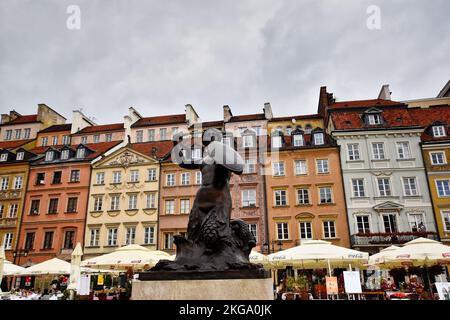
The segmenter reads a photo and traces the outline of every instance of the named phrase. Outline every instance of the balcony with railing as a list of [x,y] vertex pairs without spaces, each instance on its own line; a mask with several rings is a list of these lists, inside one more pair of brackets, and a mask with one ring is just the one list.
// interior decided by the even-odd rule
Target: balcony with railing
[[386,246],[399,244],[403,244],[410,241],[420,237],[426,238],[434,240],[438,240],[438,236],[436,232],[430,232],[423,231],[419,232],[403,232],[381,233],[361,233],[355,234],[351,236],[351,241],[353,245],[366,246]]

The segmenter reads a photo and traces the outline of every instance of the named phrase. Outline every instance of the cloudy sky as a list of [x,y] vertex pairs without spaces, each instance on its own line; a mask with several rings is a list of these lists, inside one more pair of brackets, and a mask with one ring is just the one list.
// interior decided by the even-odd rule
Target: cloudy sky
[[[0,0],[0,108],[3,113],[13,108],[23,114],[34,113],[38,103],[47,103],[70,119],[72,110],[80,108],[99,123],[121,122],[128,107],[133,106],[144,116],[184,112],[184,104],[190,103],[195,107],[203,120],[222,119],[222,105],[229,104],[234,114],[261,112],[264,102],[271,102],[275,115],[311,114],[316,111],[320,85],[325,85],[340,100],[375,98],[382,84],[389,83],[395,100],[402,100],[435,96],[450,78],[450,18],[450,2],[446,0],[417,1],[413,0],[380,1],[350,0],[238,0],[169,0],[140,1],[120,0]],[[81,11],[81,29],[69,30],[65,24],[70,15],[66,12],[68,5],[78,5]],[[369,29],[366,22],[373,12],[366,13],[370,4],[380,7],[381,29]]]

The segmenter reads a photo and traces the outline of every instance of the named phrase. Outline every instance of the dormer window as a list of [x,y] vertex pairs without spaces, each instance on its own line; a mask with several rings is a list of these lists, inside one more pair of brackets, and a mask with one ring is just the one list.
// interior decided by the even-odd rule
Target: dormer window
[[381,116],[378,114],[369,114],[368,117],[368,121],[369,125],[380,125],[382,122]]
[[445,129],[446,128],[442,125],[438,126],[433,126],[432,128],[433,132],[433,136],[436,137],[442,137],[446,136]]
[[302,146],[304,146],[304,138],[303,134],[294,134],[293,137],[293,146],[297,147]]
[[69,157],[69,151],[70,150],[66,149],[62,151],[61,154],[61,159],[63,160],[67,160]]
[[292,131],[292,127],[288,126],[287,128],[286,126],[286,135],[291,135]]
[[324,143],[324,134],[321,132],[317,133],[314,133],[314,145],[323,145]]
[[277,149],[282,147],[282,137],[278,135],[274,135],[276,136],[272,136],[272,149]]
[[54,157],[54,152],[52,151],[47,151],[45,157],[45,161],[52,161]]
[[0,155],[0,161],[7,161],[8,157],[8,154],[6,153],[4,153]]
[[16,155],[16,160],[23,160],[24,158],[24,152],[18,152]]
[[85,149],[83,148],[79,148],[76,153],[76,158],[84,158],[85,154]]

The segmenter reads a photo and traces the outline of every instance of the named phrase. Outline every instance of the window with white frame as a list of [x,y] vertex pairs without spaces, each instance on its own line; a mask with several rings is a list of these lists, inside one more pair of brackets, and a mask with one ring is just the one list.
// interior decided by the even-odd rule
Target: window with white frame
[[201,183],[202,185],[202,173],[201,171],[197,171],[195,174],[196,178],[196,184],[200,185]]
[[3,177],[1,180],[0,190],[7,190],[9,186],[9,177]]
[[96,175],[96,184],[101,185],[103,185],[105,181],[105,173],[103,172],[97,172]]
[[190,199],[181,199],[180,202],[180,213],[183,214],[189,214],[190,212]]
[[295,174],[298,175],[306,175],[307,173],[307,164],[306,160],[295,160],[294,162],[295,170]]
[[67,149],[63,150],[61,152],[61,159],[63,160],[67,160],[69,157],[69,150]]
[[16,156],[16,160],[19,161],[23,160],[24,158],[24,152],[17,152]]
[[397,223],[397,214],[393,213],[389,214],[383,214],[382,216],[384,229],[386,233],[393,233],[398,232]]
[[107,245],[110,246],[116,246],[117,244],[118,229],[116,228],[108,228],[108,230],[107,235],[108,233],[107,240]]
[[193,160],[197,160],[202,158],[202,149],[198,147],[196,147],[192,149],[192,158]]
[[94,247],[100,246],[99,245],[100,233],[100,229],[96,228],[91,228],[90,231],[90,235],[89,246]]
[[167,250],[171,250],[173,246],[173,233],[164,233],[164,249]]
[[445,127],[441,125],[442,126],[433,126],[432,129],[434,138],[435,137],[442,137],[446,136],[445,129]]
[[146,208],[151,209],[157,208],[156,207],[156,192],[146,193]]
[[148,181],[156,181],[157,179],[156,175],[157,171],[156,173],[156,168],[151,168],[147,170],[148,174]]
[[13,237],[13,233],[6,233],[4,234],[3,243],[3,248],[6,250],[10,250],[12,249]]
[[165,214],[174,214],[175,210],[175,200],[165,200]]
[[134,182],[134,183],[139,181],[139,170],[131,170],[130,173],[130,182]]
[[6,130],[5,140],[11,140],[12,138],[12,130]]
[[18,140],[20,139],[21,135],[21,129],[15,129],[15,139]]
[[408,142],[398,142],[397,145],[397,150],[398,158],[401,159],[411,159],[412,157],[410,147]]
[[314,136],[314,145],[323,145],[324,143],[324,135],[321,131],[320,133],[315,133]]
[[47,146],[48,144],[48,137],[42,137],[41,142],[41,146]]
[[153,226],[147,226],[145,227],[144,228],[144,244],[148,245],[150,244],[154,244],[155,242],[155,227]]
[[121,183],[121,178],[122,174],[121,171],[114,171],[113,174],[113,183]]
[[275,206],[286,206],[287,204],[287,191],[285,190],[275,190],[274,192],[275,202]]
[[384,197],[393,195],[392,194],[390,184],[390,179],[388,178],[378,178],[377,181],[379,196]]
[[76,154],[76,158],[80,159],[85,157],[85,148],[78,148]]
[[148,135],[148,141],[155,141],[155,129],[150,129],[147,131]]
[[126,228],[126,242],[125,240],[126,245],[136,244],[135,243],[136,233],[136,228],[135,226],[131,226]]
[[142,143],[143,141],[143,130],[137,130],[136,133],[136,142],[138,143]]
[[254,146],[254,141],[255,139],[254,135],[251,134],[247,134],[243,136],[243,147],[246,148],[253,148]]
[[249,223],[248,226],[250,232],[254,237],[257,242],[258,242],[258,231],[257,224],[251,223]]
[[136,194],[131,194],[129,195],[128,208],[130,210],[136,210],[137,208],[137,203],[138,195]]
[[316,159],[317,172],[320,174],[324,174],[329,173],[329,163],[328,159],[318,159],[317,161]]
[[0,156],[0,161],[7,161],[8,157],[8,154],[6,153],[2,153]]
[[255,173],[256,171],[256,159],[252,158],[248,158],[250,159],[245,159],[244,168],[243,172],[244,174]]
[[175,184],[175,173],[169,173],[171,174],[166,174],[166,186],[174,186]]
[[119,210],[120,210],[120,195],[111,195],[110,206],[110,210],[114,211]]
[[450,232],[450,210],[441,210],[441,214],[443,221],[443,225],[444,229],[446,232]]
[[293,144],[295,147],[304,146],[304,138],[303,134],[296,134],[294,135],[293,136]]
[[418,195],[418,191],[416,179],[415,177],[404,177],[403,180],[404,192],[405,190],[405,196],[416,196]]
[[371,125],[377,125],[381,124],[381,116],[377,114],[369,114],[368,117],[368,123]]
[[103,207],[103,196],[99,195],[95,196],[94,197],[94,211],[102,211]]
[[181,174],[181,185],[189,185],[190,183],[190,173],[185,172]]
[[277,223],[277,240],[287,240],[289,239],[289,235],[288,224],[287,222],[279,222],[281,223]]
[[167,140],[167,128],[160,128],[160,140]]
[[438,151],[440,152],[430,152],[430,156],[431,162],[433,165],[443,165],[447,163],[446,161],[446,157],[444,152],[442,151]]
[[408,221],[410,228],[411,231],[414,232],[426,232],[426,228],[424,216],[422,213],[409,213],[408,216]]
[[352,179],[352,185],[353,193],[353,197],[365,197],[364,179],[359,178],[357,179]]
[[9,209],[8,216],[10,218],[16,218],[18,213],[18,203],[13,203],[9,205]]
[[274,162],[273,165],[273,176],[284,176],[285,174],[284,162],[282,161],[278,161],[280,162]]
[[81,139],[81,144],[87,144],[87,141],[88,137],[86,136],[82,136]]
[[351,161],[356,161],[361,160],[359,145],[360,144],[354,143],[353,144],[349,144],[347,145],[348,153],[348,160]]
[[319,190],[319,200],[320,204],[328,204],[333,202],[332,195],[332,191],[331,187],[320,187]]
[[313,238],[312,235],[312,223],[309,221],[301,221],[300,223],[299,221],[300,235],[300,239],[303,240],[309,240]]
[[384,147],[384,143],[372,143],[372,145],[373,159],[377,160],[381,160],[385,159]]
[[301,205],[305,205],[310,204],[309,193],[309,189],[307,188],[300,188],[298,189],[297,190],[297,204]]
[[63,138],[63,145],[69,145],[70,143],[70,136],[68,135],[64,135]]
[[52,161],[54,157],[54,152],[52,151],[47,151],[45,155],[45,161]]
[[324,238],[327,239],[332,238],[336,238],[336,232],[335,221],[331,220],[327,220],[329,221],[323,221],[324,234]]
[[53,136],[52,139],[52,145],[56,146],[57,144],[58,146],[58,136]]
[[71,170],[70,175],[70,182],[79,182],[80,180],[80,170]]
[[242,190],[242,206],[245,207],[255,207],[256,205],[256,190],[254,189],[249,189],[245,190]]
[[356,222],[357,232],[360,234],[365,234],[370,233],[370,216],[368,215],[357,215],[355,218]]
[[436,180],[436,184],[438,193],[438,197],[450,197],[450,180]]
[[272,149],[277,149],[282,147],[282,140],[281,136],[277,136],[279,135],[275,136],[272,136],[272,141],[271,145]]
[[25,128],[24,131],[24,137],[22,138],[26,139],[29,139],[31,134],[31,129],[29,128]]

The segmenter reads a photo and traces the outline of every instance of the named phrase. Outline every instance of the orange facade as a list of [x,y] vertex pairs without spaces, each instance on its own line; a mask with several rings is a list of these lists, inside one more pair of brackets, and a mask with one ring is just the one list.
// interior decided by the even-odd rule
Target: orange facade
[[[266,178],[268,225],[271,251],[290,248],[300,244],[304,240],[316,239],[330,241],[334,244],[345,247],[350,247],[345,201],[340,166],[339,149],[335,147],[306,147],[281,149],[269,162]],[[325,162],[327,167],[323,171]]]
[[89,190],[90,174],[91,170],[89,162],[76,162],[71,163],[52,165],[53,164],[32,166],[30,170],[26,197],[20,233],[19,248],[28,250],[28,256],[16,262],[17,264],[38,263],[56,257],[63,259],[70,260],[70,254],[78,241],[83,245],[85,224]]

